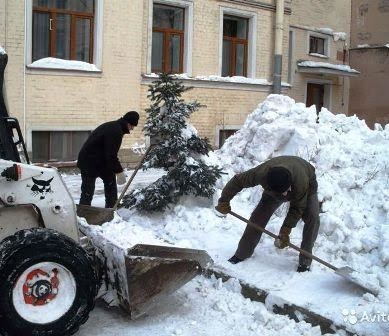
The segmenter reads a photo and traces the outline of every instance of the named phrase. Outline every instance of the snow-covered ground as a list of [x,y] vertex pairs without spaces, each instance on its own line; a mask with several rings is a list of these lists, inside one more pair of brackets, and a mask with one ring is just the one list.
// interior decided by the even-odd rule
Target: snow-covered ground
[[[324,109],[320,115],[320,123],[316,123],[315,107],[309,108],[285,96],[270,95],[247,119],[243,128],[228,140],[221,150],[209,154],[209,163],[222,165],[226,173],[218,182],[217,191],[213,200],[197,199],[187,197],[164,213],[144,214],[135,210],[121,209],[113,221],[93,229],[103,233],[116,244],[123,247],[131,247],[135,242],[142,243],[169,242],[177,246],[204,249],[208,251],[218,267],[240,280],[270,292],[266,304],[288,302],[307,308],[361,335],[389,335],[389,265],[389,127],[370,130],[359,118],[335,115]],[[377,297],[367,294],[324,267],[314,262],[311,272],[302,274],[296,273],[298,254],[292,250],[277,250],[270,237],[263,237],[252,258],[233,266],[226,261],[234,252],[245,226],[242,222],[232,217],[218,218],[213,209],[224,185],[234,174],[249,169],[272,157],[286,154],[300,156],[310,161],[316,168],[319,185],[319,198],[322,203],[321,228],[314,250],[315,254],[339,267],[349,265],[380,292]],[[99,335],[211,335],[227,332],[231,335],[272,334],[320,335],[318,329],[271,313],[265,314],[264,305],[244,299],[237,291],[235,283],[223,285],[217,280],[198,277],[172,296],[169,303],[156,308],[148,317],[132,323],[124,316],[99,308],[94,311],[90,321],[80,330],[80,335],[94,334]],[[262,190],[258,187],[242,191],[232,202],[232,210],[248,218],[260,198]],[[139,187],[160,176],[161,172],[154,170],[139,173],[132,187]],[[283,205],[271,219],[267,228],[277,234],[287,210]],[[64,178],[77,202],[79,196],[80,178],[76,175],[68,175]],[[94,205],[103,206],[102,184],[98,184]],[[292,242],[300,245],[302,222],[292,233]],[[269,317],[267,324],[264,320],[263,313]]]

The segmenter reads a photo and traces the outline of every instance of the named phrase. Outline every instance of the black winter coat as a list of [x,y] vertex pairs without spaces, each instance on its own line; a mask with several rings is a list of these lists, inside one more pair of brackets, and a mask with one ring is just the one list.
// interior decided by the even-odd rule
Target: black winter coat
[[117,155],[121,145],[124,134],[129,133],[126,121],[121,118],[117,120],[104,123],[96,128],[90,135],[79,152],[77,165],[80,169],[82,174],[93,177],[98,177],[109,176],[123,171]]

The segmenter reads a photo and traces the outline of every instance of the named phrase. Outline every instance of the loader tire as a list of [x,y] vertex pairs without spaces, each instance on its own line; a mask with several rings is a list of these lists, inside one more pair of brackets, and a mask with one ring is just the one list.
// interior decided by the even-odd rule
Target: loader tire
[[91,259],[83,248],[70,238],[56,231],[42,228],[34,228],[35,229],[22,230],[13,235],[6,238],[0,243],[0,334],[12,336],[45,336],[52,335],[61,336],[74,334],[78,329],[89,317],[89,312],[93,309],[98,283]]

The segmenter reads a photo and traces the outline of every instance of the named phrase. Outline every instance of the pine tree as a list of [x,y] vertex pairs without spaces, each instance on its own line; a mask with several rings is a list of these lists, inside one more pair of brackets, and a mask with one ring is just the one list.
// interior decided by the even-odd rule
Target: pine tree
[[153,82],[149,87],[149,97],[152,105],[146,110],[148,116],[144,129],[146,135],[150,137],[152,146],[142,166],[144,170],[151,168],[163,168],[167,173],[152,184],[140,190],[135,190],[124,198],[123,203],[126,208],[135,206],[138,210],[157,211],[165,210],[171,203],[177,203],[181,195],[190,195],[206,197],[211,197],[214,192],[214,187],[217,180],[221,175],[221,169],[217,166],[208,166],[203,160],[203,156],[208,154],[211,147],[207,139],[198,137],[196,129],[186,122],[191,114],[203,106],[197,102],[186,103],[181,97],[183,93],[191,88],[186,87],[179,81],[167,74],[160,74],[159,79]]

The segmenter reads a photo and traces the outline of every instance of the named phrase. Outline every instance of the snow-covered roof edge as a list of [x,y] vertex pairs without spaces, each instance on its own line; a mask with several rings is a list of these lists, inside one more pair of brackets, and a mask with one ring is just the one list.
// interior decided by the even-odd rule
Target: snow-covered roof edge
[[323,62],[318,62],[303,60],[299,60],[297,63],[298,66],[303,67],[321,68],[325,68],[337,70],[352,73],[359,74],[360,72],[354,69],[353,69],[348,65],[339,64],[335,64]]
[[[181,74],[173,74],[174,78],[181,80],[204,81],[217,82],[232,83],[245,84],[264,85],[269,86],[273,85],[273,83],[263,78],[249,78],[241,76],[225,77],[220,76],[216,75],[202,76],[198,76],[192,77],[185,73]],[[149,78],[158,78],[158,74],[154,73],[149,73],[147,74],[143,74],[144,77]],[[282,81],[282,86],[290,86],[290,84]]]

